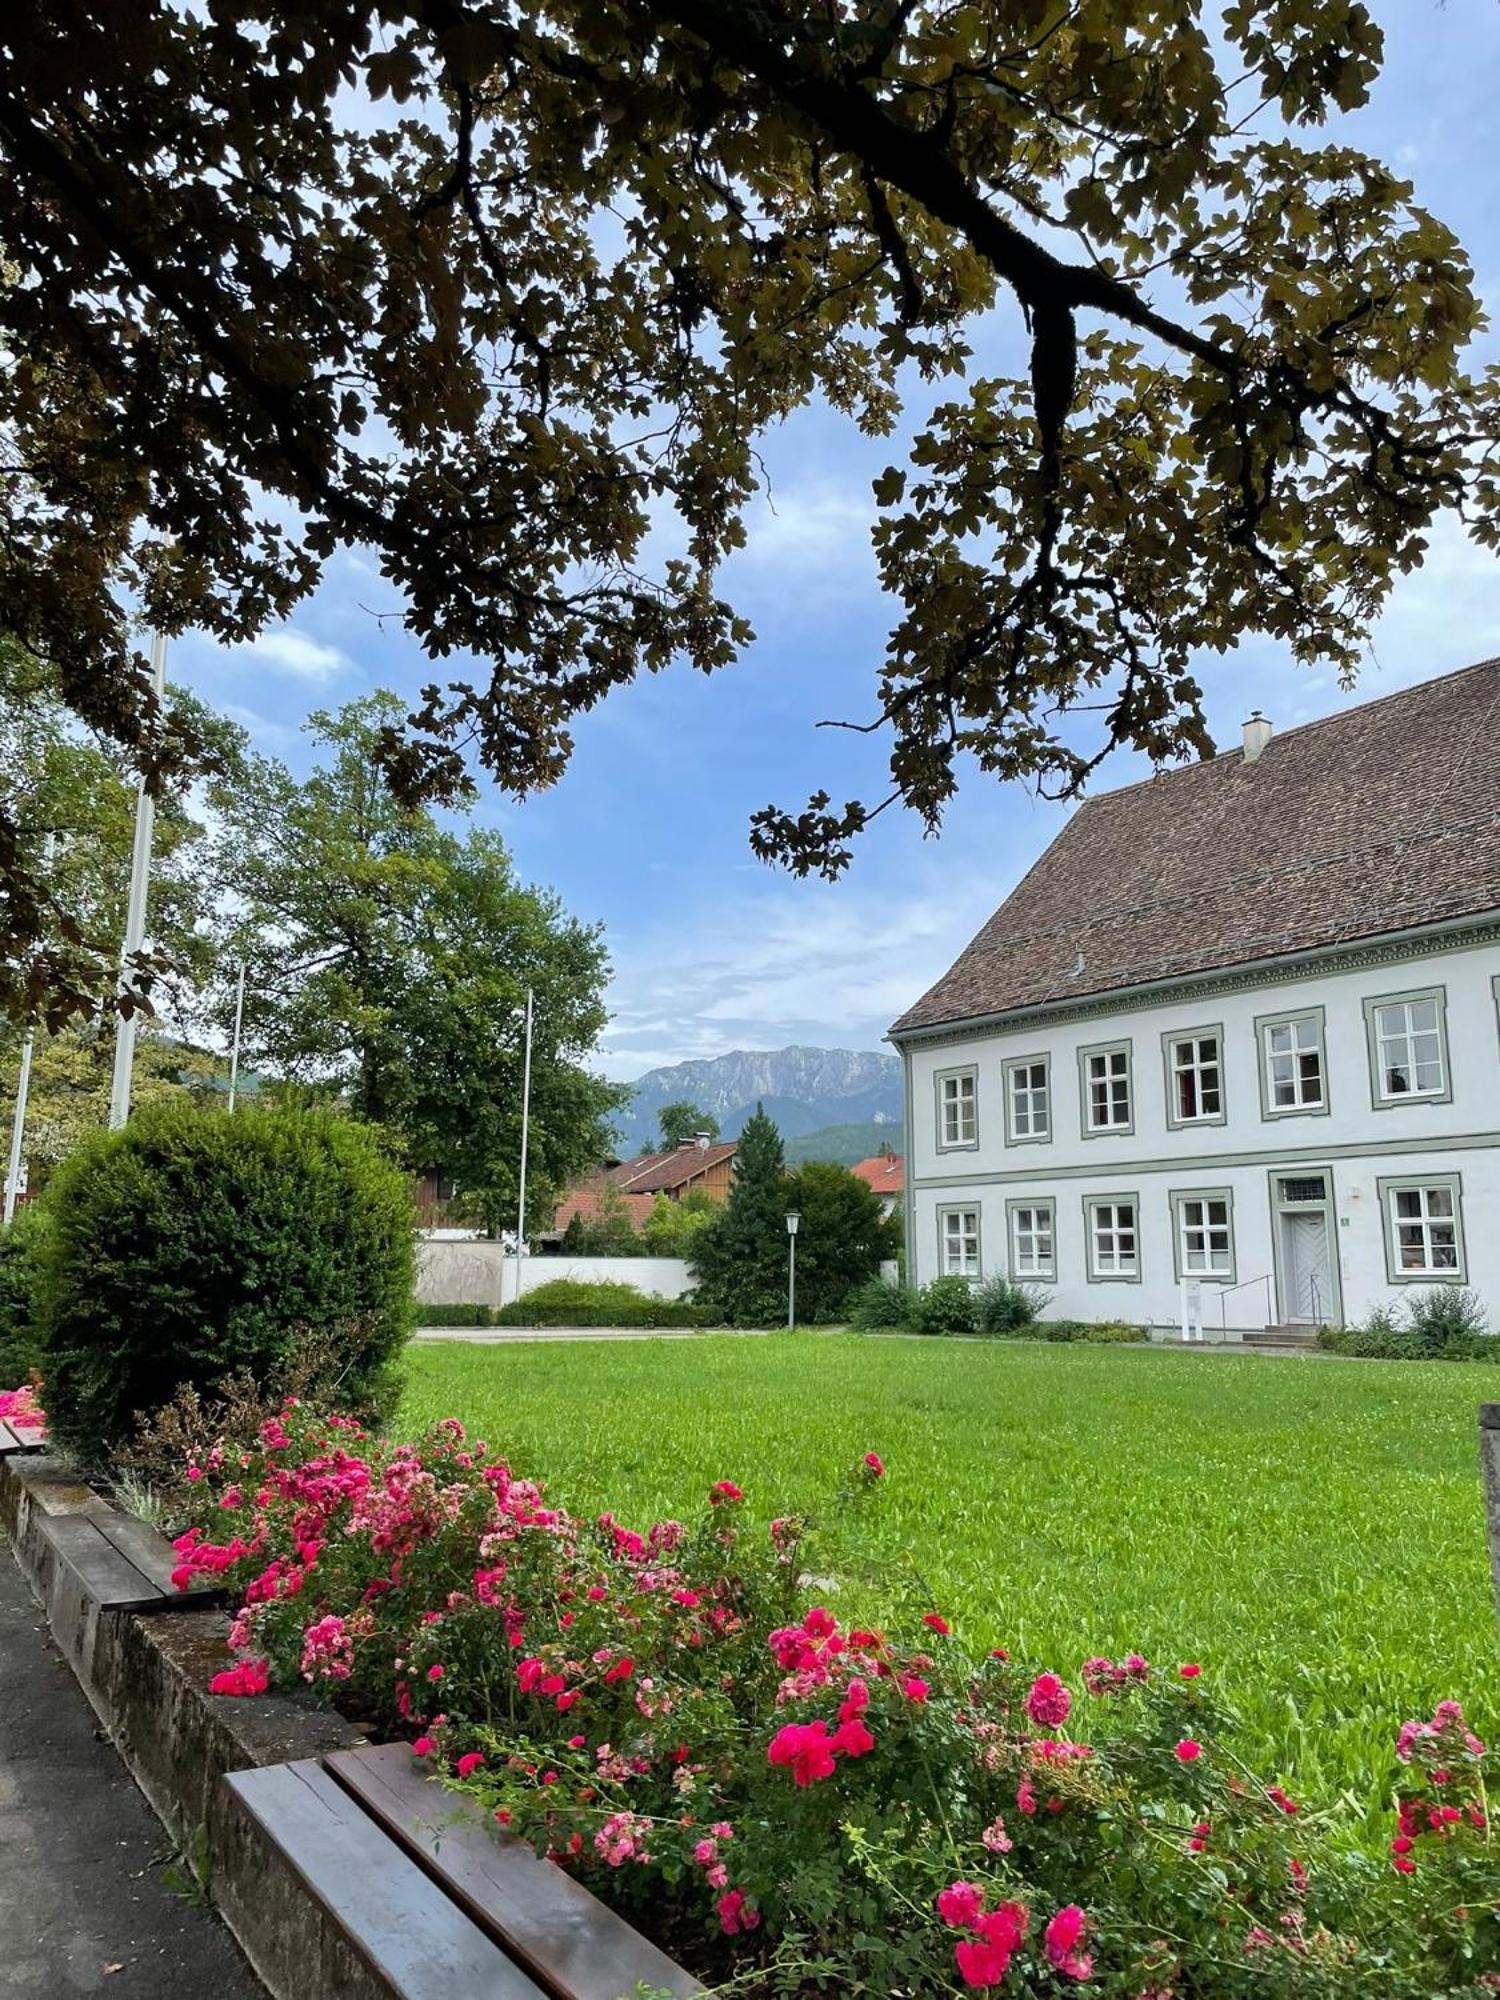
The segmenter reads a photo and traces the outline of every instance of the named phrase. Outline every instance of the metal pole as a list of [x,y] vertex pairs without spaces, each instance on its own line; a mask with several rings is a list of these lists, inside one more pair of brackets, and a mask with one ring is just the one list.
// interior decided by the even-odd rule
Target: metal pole
[[793,1231],[789,1236],[789,1283],[788,1306],[788,1330],[794,1330],[795,1324],[795,1255],[796,1235]]
[[[143,775],[139,783],[126,925],[117,995],[122,996],[130,992],[129,963],[144,941],[155,804]],[[108,1124],[111,1130],[124,1126],[129,1114],[137,1023],[137,1012],[121,1012],[118,1022]],[[159,632],[152,635],[151,672],[154,691],[159,703],[165,688],[166,636]]]
[[28,1026],[22,1046],[16,1098],[3,1200],[3,1222],[8,1226],[13,1219],[18,1196],[23,1144],[23,1136],[34,1044],[34,1026]]
[[227,1108],[231,1115],[235,1109],[246,974],[246,960],[242,957],[239,963]]
[[533,990],[528,987],[526,996],[525,1043],[523,1078],[523,1100],[521,1134],[517,1236],[517,1297],[520,1297],[520,1260],[524,1255],[527,1158],[529,1134],[529,1099],[531,1075],[533,1012]]

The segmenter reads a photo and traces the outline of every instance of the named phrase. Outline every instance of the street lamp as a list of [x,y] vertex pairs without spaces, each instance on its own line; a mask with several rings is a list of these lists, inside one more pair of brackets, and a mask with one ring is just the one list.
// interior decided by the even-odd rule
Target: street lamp
[[795,1325],[795,1248],[800,1216],[797,1212],[789,1212],[785,1218],[789,1242],[788,1315],[788,1330],[793,1330]]

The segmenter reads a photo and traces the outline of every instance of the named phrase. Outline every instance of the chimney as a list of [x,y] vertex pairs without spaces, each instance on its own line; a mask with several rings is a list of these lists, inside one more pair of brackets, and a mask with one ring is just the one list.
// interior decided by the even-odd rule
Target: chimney
[[694,1142],[698,1150],[707,1150],[711,1143],[710,1134],[706,1131],[700,1131],[695,1134]]
[[1257,761],[1271,739],[1273,732],[1273,726],[1257,708],[1243,724],[1243,753],[1245,765],[1250,765]]

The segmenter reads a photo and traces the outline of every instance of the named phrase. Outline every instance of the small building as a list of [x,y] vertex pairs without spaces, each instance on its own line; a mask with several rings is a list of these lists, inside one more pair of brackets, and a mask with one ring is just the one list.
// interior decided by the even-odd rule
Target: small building
[[649,1217],[658,1194],[676,1202],[690,1191],[701,1192],[720,1205],[728,1199],[736,1148],[735,1142],[713,1142],[705,1132],[665,1152],[643,1154],[625,1161],[612,1161],[567,1192],[558,1203],[551,1229],[536,1238],[543,1251],[556,1247],[576,1214],[585,1225],[599,1220],[601,1203],[628,1217],[632,1229],[638,1231]]
[[1005,1275],[1045,1289],[1057,1316],[1173,1324],[1196,1298],[1208,1336],[1361,1321],[1419,1286],[1472,1284],[1500,1316],[1500,663],[1492,660],[1278,734],[1258,713],[1245,724],[1242,748],[1088,800],[952,966],[892,1028],[905,1067],[908,1247],[912,1277]]
[[865,1182],[881,1200],[883,1214],[889,1217],[902,1206],[905,1190],[903,1157],[888,1149],[855,1164],[850,1170],[855,1176]]

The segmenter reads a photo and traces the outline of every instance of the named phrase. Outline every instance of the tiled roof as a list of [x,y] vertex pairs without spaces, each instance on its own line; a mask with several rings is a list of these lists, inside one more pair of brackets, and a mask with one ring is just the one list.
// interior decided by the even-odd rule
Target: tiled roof
[[1500,909],[1500,660],[1490,660],[1273,736],[1257,761],[1248,764],[1238,749],[1087,801],[944,976],[895,1024],[894,1033],[1068,1000]]
[[[565,1230],[575,1214],[579,1215],[585,1224],[597,1220],[605,1176],[572,1190],[562,1198],[555,1211],[552,1226],[553,1232],[559,1233]],[[639,1230],[650,1215],[654,1204],[654,1196],[623,1194],[622,1199],[624,1208],[633,1229]]]
[[737,1149],[735,1142],[724,1142],[701,1148],[694,1144],[680,1146],[667,1153],[643,1156],[641,1160],[626,1164],[638,1169],[619,1183],[634,1193],[669,1192],[687,1185],[713,1167],[733,1158]]
[[867,1183],[878,1195],[900,1195],[904,1190],[904,1162],[902,1156],[878,1155],[859,1162],[850,1169],[854,1175]]

